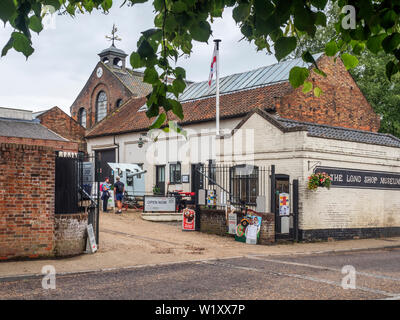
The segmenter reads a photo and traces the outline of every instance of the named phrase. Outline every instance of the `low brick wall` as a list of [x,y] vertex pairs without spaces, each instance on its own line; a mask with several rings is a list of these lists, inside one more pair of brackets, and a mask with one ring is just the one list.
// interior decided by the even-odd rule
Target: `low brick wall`
[[[214,234],[222,236],[233,236],[228,233],[228,228],[226,218],[225,210],[201,209],[200,216],[200,231],[206,233]],[[275,242],[275,227],[274,214],[270,213],[263,213],[263,214],[258,215],[262,217],[262,222],[261,226],[259,244],[270,244]],[[241,212],[237,212],[238,223],[244,216]]]
[[86,248],[87,231],[88,217],[88,213],[83,213],[79,214],[55,214],[55,247],[54,252],[55,256],[67,256],[80,254],[84,252]]

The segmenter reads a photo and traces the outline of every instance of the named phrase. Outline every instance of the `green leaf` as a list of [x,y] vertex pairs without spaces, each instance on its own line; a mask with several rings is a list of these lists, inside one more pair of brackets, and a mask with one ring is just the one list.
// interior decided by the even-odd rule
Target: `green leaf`
[[202,42],[207,42],[211,33],[211,28],[208,22],[206,21],[199,21],[201,22],[197,25],[195,25],[191,30],[190,28],[190,33],[194,40]]
[[184,69],[180,67],[176,67],[174,73],[177,78],[184,79],[186,78],[186,73],[185,69]]
[[154,103],[149,106],[148,104],[148,110],[146,112],[147,117],[150,118],[157,116],[158,116],[159,112],[159,106],[156,104]]
[[174,2],[172,6],[172,11],[178,13],[179,13],[183,12],[187,10],[187,8],[186,4],[182,1],[176,1],[178,2]]
[[44,4],[53,6],[55,10],[58,10],[61,6],[60,1],[58,0],[45,0],[44,3]]
[[289,81],[294,88],[298,88],[299,86],[303,85],[305,81],[308,77],[309,75],[309,71],[307,68],[301,67],[294,67],[290,70],[289,77]]
[[16,11],[16,7],[13,0],[1,0],[0,3],[0,19],[5,23],[7,22]]
[[400,34],[396,32],[386,37],[382,42],[382,46],[384,50],[386,53],[390,53],[396,49],[397,49],[400,43]]
[[322,93],[322,91],[319,87],[315,87],[314,90],[314,94],[316,97],[320,97]]
[[11,38],[9,40],[2,50],[1,55],[1,57],[5,56],[9,50],[13,47],[13,43],[14,41],[13,37],[9,37]]
[[237,23],[243,21],[249,16],[251,7],[249,3],[247,3],[243,2],[245,3],[240,3],[238,6],[233,9],[233,11],[232,15],[234,19]]
[[33,15],[30,19],[29,24],[29,28],[35,32],[39,33],[38,34],[43,30],[43,26],[40,18],[39,18],[35,15]]
[[307,81],[305,81],[303,87],[302,91],[303,93],[307,93],[311,91],[313,87],[313,84],[311,82]]
[[150,129],[160,128],[164,123],[166,119],[166,114],[164,113],[162,113],[157,116],[157,117],[153,122],[149,128]]
[[339,50],[335,41],[331,41],[327,43],[325,47],[325,52],[327,56],[335,56],[336,54]]
[[381,34],[379,35],[373,36],[369,38],[366,44],[367,48],[373,53],[376,54],[380,51],[382,50],[382,42],[386,35],[385,34]]
[[145,69],[143,80],[144,82],[152,84],[159,80],[159,76],[157,72],[154,67],[149,67]]
[[397,16],[396,12],[393,10],[389,10],[384,14],[383,18],[380,23],[383,28],[388,29],[392,27],[396,24]]
[[345,53],[341,55],[341,58],[347,70],[354,68],[358,65],[359,62],[357,58],[354,56],[347,53]]
[[186,83],[182,80],[178,79],[175,79],[173,82],[173,87],[176,92],[181,93],[183,92],[186,87]]
[[311,0],[311,4],[318,9],[324,9],[326,5],[328,0]]
[[322,12],[318,12],[314,15],[316,16],[315,24],[318,25],[325,27],[326,27],[326,24],[327,20],[326,15]]
[[295,50],[297,43],[297,41],[295,37],[280,37],[275,43],[275,55],[278,61],[282,60],[282,59],[288,55],[294,50]]
[[140,56],[137,52],[133,52],[130,57],[130,62],[133,69],[135,69],[140,68],[145,66],[145,64],[143,60],[142,60]]
[[168,99],[168,102],[172,105],[172,109],[173,113],[179,117],[182,121],[184,118],[183,109],[181,103],[180,103],[177,101],[172,99]]
[[364,52],[365,46],[366,45],[362,42],[358,42],[354,45],[353,49],[353,53],[356,55],[359,55],[363,50]]
[[399,68],[398,67],[393,61],[389,61],[386,65],[386,75],[390,82],[393,75],[399,72]]
[[303,61],[308,62],[306,63],[310,63],[316,66],[317,68],[317,66],[316,62],[314,58],[309,51],[307,51],[303,53],[302,56]]
[[138,54],[143,58],[147,58],[152,56],[153,54],[154,56],[154,52],[153,48],[147,40],[143,40],[140,45],[137,51]]
[[325,72],[324,72],[320,69],[314,68],[313,71],[318,74],[326,78],[327,76]]
[[30,41],[24,34],[16,32],[12,32],[12,36],[14,40],[13,42],[13,46],[15,50],[24,54],[27,59],[34,51],[35,50],[31,47],[31,43]]

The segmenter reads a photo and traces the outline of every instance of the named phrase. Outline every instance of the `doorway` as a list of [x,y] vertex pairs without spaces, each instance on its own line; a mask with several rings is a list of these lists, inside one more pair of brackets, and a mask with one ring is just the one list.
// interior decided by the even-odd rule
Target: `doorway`
[[114,176],[113,171],[109,165],[108,166],[108,162],[115,163],[116,160],[115,149],[105,149],[103,150],[96,150],[95,153],[95,159],[98,159],[98,167],[95,168],[95,172],[98,173],[98,181],[104,181],[107,176],[112,184],[114,181]]
[[191,192],[195,192],[197,196],[197,194],[199,189],[204,189],[204,180],[202,175],[199,171],[204,173],[204,164],[199,163],[197,164],[192,164],[191,169]]
[[[290,194],[290,181],[288,175],[281,174],[277,174],[275,177],[275,231],[276,239],[291,239],[290,228],[290,215],[283,215],[280,211],[280,194],[285,193]],[[290,202],[290,195],[289,200]],[[286,199],[283,200],[286,201]],[[290,209],[289,212],[290,214]]]
[[157,165],[156,168],[156,187],[159,189],[158,194],[163,195],[165,195],[165,165]]

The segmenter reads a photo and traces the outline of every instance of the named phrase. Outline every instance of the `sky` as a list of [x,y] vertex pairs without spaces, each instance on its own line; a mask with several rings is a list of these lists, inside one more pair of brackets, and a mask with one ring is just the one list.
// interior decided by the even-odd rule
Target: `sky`
[[[55,17],[39,35],[33,34],[32,40],[35,51],[27,60],[23,55],[11,49],[5,57],[0,58],[0,107],[5,107],[37,111],[46,110],[56,105],[69,114],[69,109],[88,79],[99,59],[97,54],[112,44],[104,36],[110,35],[113,23],[118,27],[118,36],[123,40],[116,43],[116,47],[122,49],[128,54],[137,49],[136,44],[142,32],[153,27],[154,15],[151,2],[130,7],[124,6],[120,8],[121,0],[116,0],[108,15],[98,11],[94,11],[90,14],[78,15],[74,18],[64,15]],[[255,46],[244,40],[240,41],[242,36],[238,27],[232,17],[232,9],[226,9],[222,18],[216,19],[212,25],[213,34],[208,43],[194,42],[192,53],[189,58],[180,58],[177,65],[185,68],[188,81],[203,81],[208,80],[210,64],[214,45],[212,39],[221,39],[220,50],[220,77],[253,69],[275,63],[275,57],[262,52],[257,52]],[[12,28],[8,24],[4,27],[0,26],[0,50],[6,44],[12,32]],[[126,65],[130,66],[129,59]]]

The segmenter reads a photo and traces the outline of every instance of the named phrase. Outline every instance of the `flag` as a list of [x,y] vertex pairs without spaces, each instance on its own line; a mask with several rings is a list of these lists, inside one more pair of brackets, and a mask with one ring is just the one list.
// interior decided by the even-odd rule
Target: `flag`
[[217,43],[215,43],[213,54],[212,60],[211,63],[209,79],[208,83],[211,88],[211,86],[213,76],[216,71],[217,55]]

